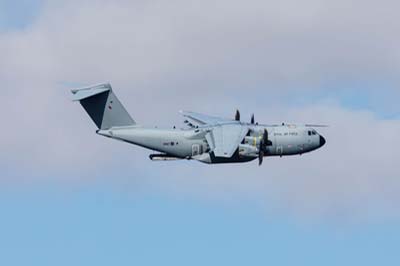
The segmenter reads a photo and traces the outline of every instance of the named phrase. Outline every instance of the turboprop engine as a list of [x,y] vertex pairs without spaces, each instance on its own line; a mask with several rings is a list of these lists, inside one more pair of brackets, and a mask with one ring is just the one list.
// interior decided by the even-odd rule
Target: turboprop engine
[[254,146],[247,144],[240,144],[239,147],[239,155],[245,157],[257,157],[259,152],[258,148],[255,146]]
[[265,129],[263,133],[261,135],[257,136],[246,136],[244,140],[244,144],[240,144],[239,147],[239,155],[244,156],[249,156],[253,157],[254,156],[259,158],[259,165],[261,165],[262,164],[264,155],[267,153],[267,146],[271,146],[272,144],[268,137],[268,131]]

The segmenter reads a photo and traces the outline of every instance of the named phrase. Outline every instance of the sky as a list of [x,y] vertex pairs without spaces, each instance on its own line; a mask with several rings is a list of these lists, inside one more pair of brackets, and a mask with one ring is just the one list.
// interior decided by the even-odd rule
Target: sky
[[[398,246],[400,239],[400,175],[398,154],[400,125],[398,101],[400,94],[399,3],[395,1],[325,0],[245,1],[124,1],[45,1],[0,1],[0,72],[3,125],[0,135],[0,265],[226,265],[378,265],[399,265]],[[323,148],[312,153],[288,158],[266,158],[261,168],[255,162],[233,165],[207,165],[190,161],[152,163],[148,158],[150,151],[97,136],[95,126],[79,104],[71,102],[70,88],[110,81],[115,92],[135,120],[141,125],[162,127],[183,126],[178,110],[189,110],[231,118],[239,107],[245,120],[254,112],[257,121],[264,123],[318,123],[331,125],[318,131],[328,140]]]

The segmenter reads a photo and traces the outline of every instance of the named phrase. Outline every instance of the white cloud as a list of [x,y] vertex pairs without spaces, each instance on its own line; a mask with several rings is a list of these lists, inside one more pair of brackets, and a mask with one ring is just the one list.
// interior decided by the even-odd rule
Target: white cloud
[[[321,220],[334,223],[338,221],[350,223],[383,219],[398,219],[397,205],[400,191],[400,171],[397,165],[397,149],[400,145],[397,135],[400,129],[400,121],[384,121],[377,118],[371,113],[349,111],[334,105],[327,106],[319,105],[301,109],[279,110],[286,116],[303,122],[311,117],[320,121],[330,121],[331,127],[319,130],[327,139],[327,145],[318,151],[300,156],[281,158],[267,158],[262,168],[258,167],[256,162],[239,165],[199,166],[185,163],[173,165],[167,169],[170,175],[157,178],[153,181],[174,194],[221,200],[225,202],[239,202],[245,200],[253,200],[271,211],[271,208],[307,220]],[[133,178],[133,174],[127,176]]]
[[[180,109],[190,109],[228,116],[238,105],[248,112],[255,111],[258,119],[264,122],[297,121],[330,123],[332,127],[324,131],[329,144],[322,150],[300,158],[270,159],[262,169],[253,164],[211,167],[184,162],[167,166],[172,175],[159,180],[165,190],[198,192],[202,197],[214,194],[228,198],[240,197],[259,198],[263,202],[272,201],[295,212],[323,215],[352,215],[355,211],[367,215],[382,208],[394,213],[400,189],[395,153],[400,144],[396,135],[400,126],[397,120],[381,120],[369,111],[350,111],[337,104],[321,102],[297,108],[289,108],[280,100],[290,94],[310,96],[348,84],[386,83],[381,92],[386,105],[397,106],[390,97],[399,95],[398,34],[398,2],[386,1],[377,4],[371,1],[256,1],[244,3],[226,1],[117,1],[75,1],[47,3],[35,23],[21,31],[2,33],[0,37],[0,79],[2,83],[0,112],[5,114],[0,143],[2,161],[17,173],[31,171],[38,175],[51,176],[60,172],[81,178],[81,171],[94,171],[122,160],[148,163],[145,152],[95,136],[94,126],[78,105],[71,103],[65,85],[72,83],[86,84],[110,80],[116,89],[117,94],[138,121],[148,125],[155,121],[178,123],[179,119],[175,112]],[[362,93],[378,93],[373,87]]]

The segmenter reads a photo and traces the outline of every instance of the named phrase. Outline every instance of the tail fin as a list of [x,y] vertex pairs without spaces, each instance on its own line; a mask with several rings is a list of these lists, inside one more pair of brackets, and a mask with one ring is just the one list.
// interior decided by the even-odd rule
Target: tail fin
[[73,101],[79,101],[99,129],[108,129],[112,127],[119,126],[127,126],[136,124],[123,106],[113,92],[110,84],[101,84],[73,90],[72,89],[73,97]]

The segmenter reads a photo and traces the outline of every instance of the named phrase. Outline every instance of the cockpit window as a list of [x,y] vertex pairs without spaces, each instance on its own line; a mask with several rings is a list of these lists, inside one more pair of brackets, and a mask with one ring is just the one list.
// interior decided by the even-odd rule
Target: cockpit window
[[315,130],[312,130],[312,135],[316,135],[317,134]]
[[308,135],[311,136],[311,131],[308,131]]

